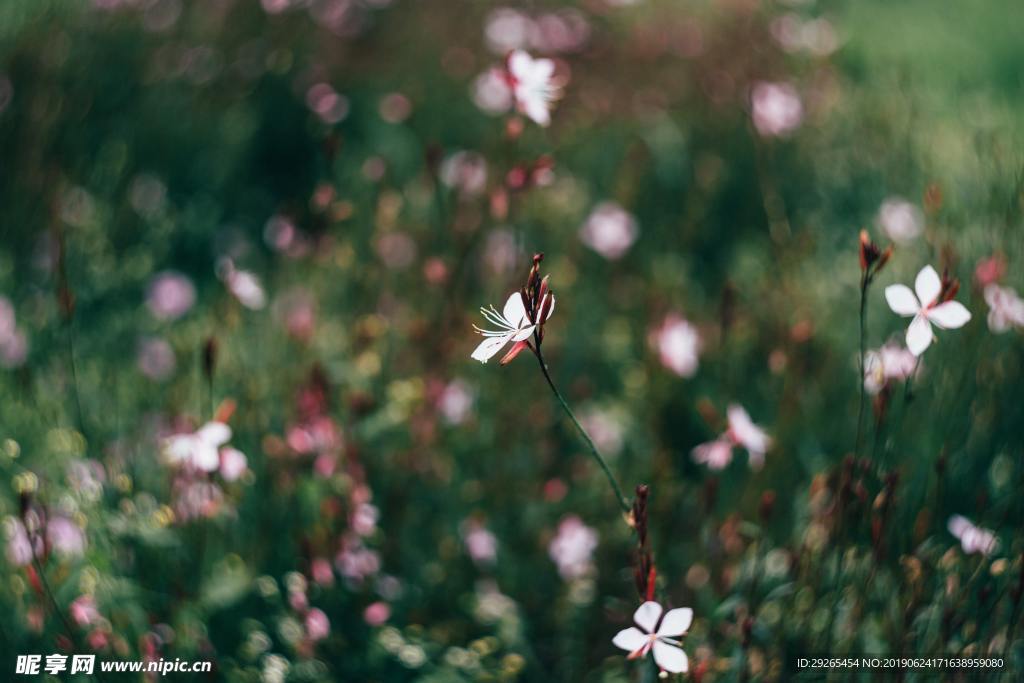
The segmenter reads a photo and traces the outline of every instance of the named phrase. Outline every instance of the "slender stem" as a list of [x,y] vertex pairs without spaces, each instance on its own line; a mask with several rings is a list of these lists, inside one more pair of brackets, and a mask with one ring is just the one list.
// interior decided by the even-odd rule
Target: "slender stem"
[[859,456],[861,451],[866,396],[865,379],[865,365],[866,313],[867,291],[869,282],[866,273],[861,276],[859,318],[859,360],[858,364],[859,370],[859,406],[857,424],[857,430],[855,450],[855,455]]
[[608,465],[587,433],[576,417],[571,409],[556,387],[550,375],[538,344],[533,350],[538,360],[542,373],[555,397],[576,428],[581,437],[588,447],[592,456],[601,468],[613,490],[620,508],[627,514],[630,510],[630,505]]

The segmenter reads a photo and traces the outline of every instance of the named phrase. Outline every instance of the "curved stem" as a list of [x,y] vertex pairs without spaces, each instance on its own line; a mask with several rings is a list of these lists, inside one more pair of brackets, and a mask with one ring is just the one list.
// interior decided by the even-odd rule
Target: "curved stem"
[[859,321],[859,376],[860,394],[857,425],[857,432],[855,448],[855,455],[859,456],[861,451],[863,428],[863,423],[866,399],[865,376],[866,307],[868,282],[866,274],[861,276],[860,296]]
[[538,344],[533,350],[538,360],[543,375],[555,397],[576,428],[581,437],[588,447],[592,456],[601,468],[613,490],[619,505],[624,513],[630,513],[630,504],[623,494],[619,485],[608,465],[587,433],[580,423],[567,403],[557,389],[550,375]]

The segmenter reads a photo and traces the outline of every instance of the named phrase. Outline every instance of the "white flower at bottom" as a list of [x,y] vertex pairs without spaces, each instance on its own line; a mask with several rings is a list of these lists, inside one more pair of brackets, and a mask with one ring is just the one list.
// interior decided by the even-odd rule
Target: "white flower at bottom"
[[914,356],[920,356],[932,343],[934,336],[931,325],[934,324],[943,329],[954,329],[962,327],[971,319],[971,314],[963,305],[955,301],[938,301],[943,289],[942,282],[934,268],[928,264],[919,272],[915,280],[915,291],[902,284],[891,285],[885,289],[885,297],[892,311],[904,317],[913,317],[906,334],[906,346]]
[[656,602],[646,601],[634,612],[634,622],[641,628],[631,627],[620,631],[613,639],[613,644],[622,649],[629,651],[629,659],[641,658],[651,651],[656,664],[662,669],[671,673],[685,673],[688,669],[688,659],[679,641],[672,639],[684,635],[690,627],[693,617],[693,610],[689,608],[679,608],[671,610],[662,617],[663,608]]
[[194,433],[179,434],[164,439],[163,448],[167,459],[173,463],[187,464],[197,469],[207,472],[213,472],[221,466],[220,448],[231,439],[231,430],[229,426],[221,422],[213,421],[206,424]]

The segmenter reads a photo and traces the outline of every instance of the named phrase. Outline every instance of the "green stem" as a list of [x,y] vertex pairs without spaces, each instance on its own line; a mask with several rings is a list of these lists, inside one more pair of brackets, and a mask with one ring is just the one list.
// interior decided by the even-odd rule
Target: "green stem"
[[623,494],[619,485],[608,465],[587,433],[576,417],[571,409],[554,384],[540,350],[539,344],[533,349],[538,360],[542,373],[555,397],[576,428],[582,439],[588,447],[592,456],[601,468],[613,490],[619,505],[624,513],[630,513],[630,504]]
[[866,274],[861,277],[859,319],[859,378],[860,393],[855,450],[855,455],[859,456],[861,451],[866,396],[865,379],[865,365],[866,311],[868,280]]

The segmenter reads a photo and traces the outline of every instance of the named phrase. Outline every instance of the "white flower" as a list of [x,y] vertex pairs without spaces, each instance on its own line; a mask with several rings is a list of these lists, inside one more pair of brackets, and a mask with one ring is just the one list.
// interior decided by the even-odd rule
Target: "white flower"
[[700,349],[700,340],[696,327],[683,318],[675,314],[668,314],[659,328],[653,333],[653,342],[657,349],[661,363],[667,368],[681,377],[691,377],[695,374],[698,367],[698,356]]
[[968,519],[960,515],[953,515],[948,521],[948,529],[961,543],[963,551],[968,554],[980,553],[984,555],[989,555],[997,549],[999,544],[993,531],[976,526]]
[[560,86],[553,81],[555,63],[549,59],[535,59],[523,50],[513,50],[507,60],[507,68],[513,95],[517,109],[542,127],[550,124],[550,110],[552,103],[561,97]]
[[916,277],[915,284],[916,295],[905,285],[891,285],[885,289],[885,297],[891,309],[896,313],[905,317],[913,317],[906,334],[907,347],[913,355],[920,356],[928,347],[933,339],[932,323],[943,329],[954,329],[962,327],[971,319],[971,314],[963,305],[956,301],[938,302],[942,287],[941,281],[935,270],[930,265],[923,268]]
[[608,260],[617,260],[623,256],[637,239],[638,231],[636,219],[615,202],[607,201],[597,204],[580,229],[579,234],[582,242]]
[[917,357],[905,349],[895,344],[887,344],[876,351],[870,351],[865,355],[864,364],[864,385],[869,394],[875,395],[885,387],[889,380],[904,380],[910,377],[914,373],[918,363]]
[[793,132],[801,125],[803,118],[803,105],[795,88],[787,83],[760,82],[755,85],[751,93],[752,117],[755,128],[763,136],[783,137]]
[[[517,291],[509,296],[501,314],[493,307],[480,309],[485,318],[500,329],[496,330],[485,330],[475,326],[476,331],[485,337],[471,355],[471,357],[484,363],[496,354],[509,342],[524,342],[532,335],[537,325],[531,321],[524,305],[521,293]],[[552,297],[545,321],[550,317],[554,309],[554,298]]]
[[920,235],[924,227],[924,217],[922,211],[915,205],[900,197],[893,196],[887,199],[881,204],[878,215],[878,223],[885,234],[895,242],[906,244]]
[[634,621],[641,628],[631,627],[621,631],[613,638],[613,645],[630,652],[629,659],[644,657],[649,651],[653,651],[654,662],[662,669],[671,673],[685,673],[688,669],[688,659],[679,641],[672,639],[685,634],[692,622],[693,610],[689,608],[679,608],[669,611],[658,623],[664,609],[658,603],[649,600],[640,606],[634,614]]
[[258,310],[264,308],[266,304],[266,294],[257,276],[249,271],[236,269],[231,259],[223,259],[219,265],[218,270],[218,275],[224,282],[229,290],[243,306],[252,310]]
[[164,451],[167,458],[173,463],[184,464],[206,472],[213,472],[220,468],[221,462],[219,448],[230,440],[232,432],[229,426],[220,422],[213,421],[206,424],[194,433],[173,435],[164,440]]
[[549,545],[549,555],[558,567],[559,574],[567,581],[583,577],[589,573],[593,567],[591,559],[598,542],[598,535],[596,531],[588,526],[578,517],[574,515],[568,515],[559,522],[557,535],[552,539]]
[[731,460],[733,447],[741,446],[748,451],[750,465],[757,470],[763,466],[765,454],[773,442],[766,432],[752,421],[748,413],[739,404],[732,404],[727,408],[728,428],[718,439],[699,445],[692,450],[691,457],[695,462],[708,465],[712,469],[720,470],[727,466]]
[[1012,288],[1002,287],[992,282],[984,288],[984,298],[990,309],[987,319],[988,325],[991,331],[997,333],[1005,332],[1015,326],[1024,328],[1024,301]]

